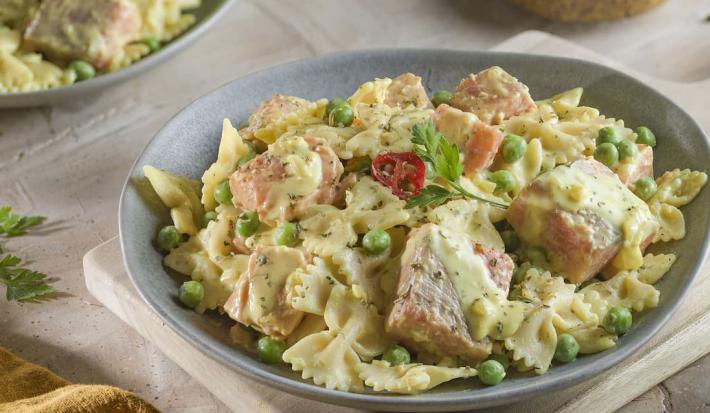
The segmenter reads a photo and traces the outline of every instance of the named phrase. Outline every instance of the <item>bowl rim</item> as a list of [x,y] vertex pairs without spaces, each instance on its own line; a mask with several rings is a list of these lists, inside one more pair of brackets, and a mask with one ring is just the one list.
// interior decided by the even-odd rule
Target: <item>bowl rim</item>
[[126,255],[125,202],[126,194],[137,167],[146,154],[156,142],[156,138],[174,121],[194,105],[215,95],[233,83],[279,72],[306,63],[329,64],[329,60],[356,55],[379,55],[443,53],[470,55],[506,56],[523,59],[530,58],[582,64],[619,76],[626,82],[631,82],[654,93],[656,97],[675,107],[690,123],[703,139],[704,150],[710,153],[710,142],[703,129],[691,115],[673,100],[654,88],[629,75],[609,66],[581,59],[527,53],[433,48],[373,48],[342,51],[290,61],[251,72],[232,80],[201,96],[182,108],[162,126],[143,148],[130,168],[122,189],[118,210],[119,236],[124,267],[138,293],[163,322],[194,347],[207,356],[242,375],[291,394],[310,399],[345,406],[393,411],[455,411],[475,409],[508,404],[533,397],[545,392],[565,389],[597,376],[607,369],[625,360],[647,343],[668,321],[677,310],[697,276],[710,251],[710,230],[706,229],[697,260],[692,266],[686,283],[678,288],[674,301],[668,303],[667,311],[657,314],[652,323],[644,323],[638,327],[636,340],[627,342],[602,356],[596,362],[551,375],[546,374],[535,376],[533,380],[527,380],[513,388],[502,388],[492,387],[477,389],[473,392],[463,391],[441,393],[439,397],[423,400],[415,396],[383,393],[353,393],[329,389],[300,379],[292,379],[243,362],[209,346],[146,296],[139,286],[136,274],[140,274],[141,268],[133,264]]
[[133,77],[156,67],[174,57],[202,36],[235,4],[237,0],[221,0],[222,4],[217,6],[214,10],[185,31],[169,42],[156,52],[143,57],[127,67],[101,75],[89,80],[43,90],[24,92],[0,94],[0,107],[12,107],[13,103],[18,102],[18,107],[29,107],[33,104],[22,104],[34,100],[42,100],[51,101],[69,93],[76,94],[87,93],[105,89],[110,86],[127,80]]

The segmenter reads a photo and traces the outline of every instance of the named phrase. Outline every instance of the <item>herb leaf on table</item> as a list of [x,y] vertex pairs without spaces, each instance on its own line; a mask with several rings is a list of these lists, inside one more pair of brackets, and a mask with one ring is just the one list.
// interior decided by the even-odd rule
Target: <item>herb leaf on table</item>
[[7,206],[2,206],[0,209],[0,233],[12,237],[26,234],[27,230],[42,223],[47,219],[43,216],[20,216],[22,215],[12,213],[11,207]]
[[35,300],[45,298],[56,291],[53,288],[45,283],[46,274],[20,267],[21,259],[8,253],[0,261],[0,283],[5,285],[6,289],[6,297],[8,301],[14,300],[21,301]]
[[[18,257],[7,253],[0,260],[0,283],[6,287],[6,300],[26,301],[44,299],[55,293],[55,289],[46,283],[47,274],[21,267],[22,260]],[[24,216],[12,213],[11,207],[3,205],[0,209],[0,234],[9,237],[24,235],[31,228],[41,224],[47,219],[43,216]],[[0,255],[4,252],[0,245]]]

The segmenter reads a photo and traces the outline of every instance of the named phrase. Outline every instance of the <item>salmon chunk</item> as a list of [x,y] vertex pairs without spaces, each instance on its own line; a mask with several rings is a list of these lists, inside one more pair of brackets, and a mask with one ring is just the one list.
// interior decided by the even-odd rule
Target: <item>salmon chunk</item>
[[247,272],[240,277],[235,286],[232,294],[223,307],[226,313],[233,319],[247,326],[251,326],[268,335],[279,338],[284,338],[296,328],[302,319],[304,313],[291,307],[287,299],[287,292],[285,288],[286,279],[295,269],[305,266],[306,261],[302,252],[296,249],[279,246],[259,246],[249,259]]
[[[438,225],[426,224],[411,234],[402,257],[401,267],[396,292],[396,299],[386,321],[386,330],[413,351],[422,351],[438,355],[459,357],[474,364],[488,356],[491,350],[491,342],[487,339],[479,341],[472,338],[466,316],[474,295],[483,293],[477,285],[470,285],[473,291],[464,292],[454,278],[463,276],[451,270],[442,251],[448,251],[448,247],[440,248],[438,242],[433,241],[442,230]],[[507,291],[512,275],[514,265],[510,257],[504,253],[479,245],[467,239],[462,245],[471,248],[461,254],[481,257],[484,264],[482,276],[486,281],[486,285],[500,288]],[[441,234],[438,239],[450,239],[449,235]],[[467,268],[468,271],[478,271],[482,268]]]
[[[278,141],[265,152],[240,167],[230,178],[230,189],[237,204],[248,210],[257,211],[261,221],[271,225],[281,222],[290,221],[300,216],[309,207],[316,204],[332,204],[339,196],[339,182],[344,169],[337,155],[322,139],[310,136],[304,138],[295,137],[289,139],[302,139],[307,143],[309,151],[296,156],[308,164],[318,158],[320,162],[320,168],[316,168],[321,176],[315,177],[305,175],[301,176],[302,168],[288,169],[294,167],[295,162],[285,159],[283,154],[275,153],[274,145],[279,145]],[[295,192],[303,181],[311,182],[313,186],[303,186],[309,193]]]
[[503,120],[535,108],[535,104],[529,93],[528,87],[506,72],[501,67],[494,66],[462,80],[451,98],[451,105],[464,111],[474,113],[482,121],[488,124],[498,124]]
[[253,139],[253,135],[255,131],[268,125],[278,120],[282,117],[291,113],[307,107],[311,102],[303,98],[286,95],[278,94],[262,102],[258,108],[251,114],[248,120],[248,126],[244,129],[240,131],[240,135],[244,138],[249,139]]
[[646,204],[631,193],[606,166],[594,160],[579,160],[568,166],[560,166],[534,180],[515,198],[507,211],[506,218],[524,242],[543,248],[550,267],[570,281],[579,284],[594,276],[614,259],[620,252],[624,243],[624,223],[638,219],[637,234],[641,239],[637,249],[643,250],[652,240],[658,227]]
[[653,177],[653,150],[650,146],[642,144],[638,144],[638,154],[635,159],[629,162],[621,162],[617,164],[615,171],[622,183],[628,187],[632,186],[635,182],[644,177]]
[[409,105],[413,105],[417,108],[421,109],[434,108],[422,83],[422,78],[411,73],[405,73],[394,78],[387,90],[384,103],[393,107],[404,107]]
[[139,38],[142,21],[140,13],[135,3],[129,0],[92,0],[89,5],[84,0],[44,0],[25,31],[24,36],[26,44],[33,49],[40,51],[53,59],[66,62],[77,59],[86,60],[99,69],[106,68],[124,45]]
[[467,176],[487,168],[492,164],[504,137],[501,131],[497,128],[480,121],[473,114],[459,110],[446,104],[440,104],[433,115],[433,120],[437,128],[449,142],[456,143],[463,156],[464,171]]

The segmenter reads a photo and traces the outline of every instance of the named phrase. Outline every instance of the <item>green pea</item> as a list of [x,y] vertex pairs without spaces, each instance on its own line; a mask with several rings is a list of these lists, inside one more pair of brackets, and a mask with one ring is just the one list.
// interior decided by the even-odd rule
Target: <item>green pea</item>
[[511,134],[505,135],[502,145],[502,157],[504,161],[510,164],[514,163],[521,159],[524,155],[527,148],[527,144],[525,140],[521,137],[517,135]]
[[369,157],[365,156],[366,157],[360,157],[354,158],[348,161],[345,167],[345,172],[350,173],[354,173],[363,172],[367,173],[371,168],[372,161]]
[[647,201],[655,195],[657,191],[657,185],[655,181],[652,177],[643,177],[638,180],[634,183],[634,187],[633,191],[641,200]]
[[165,252],[169,252],[171,249],[175,248],[179,245],[181,237],[176,227],[174,226],[165,226],[157,233],[156,243],[159,249]]
[[94,67],[89,63],[85,61],[80,60],[76,60],[71,63],[69,67],[76,75],[76,81],[82,81],[91,79],[96,76],[96,71]]
[[496,184],[495,192],[502,193],[506,193],[510,191],[514,188],[515,184],[515,179],[511,172],[504,170],[499,170],[490,174],[488,179]]
[[648,145],[652,147],[656,147],[656,138],[653,132],[647,127],[643,126],[636,128],[637,139],[636,142],[638,144],[643,144]]
[[341,98],[336,97],[327,103],[325,113],[326,119],[328,118],[330,114],[336,107],[344,105],[348,105],[347,101]]
[[595,149],[594,154],[594,158],[598,161],[606,165],[607,167],[612,168],[618,163],[619,157],[619,152],[617,148],[614,144],[610,143],[602,143]]
[[432,96],[432,97],[431,101],[435,108],[442,104],[448,104],[451,98],[452,98],[452,94],[450,91],[444,90],[440,90],[435,92]]
[[178,296],[180,301],[186,306],[190,308],[195,308],[203,300],[205,291],[203,285],[197,281],[192,280],[183,283],[179,289]]
[[573,336],[569,334],[563,333],[558,336],[557,341],[557,346],[555,351],[554,358],[558,361],[565,363],[573,361],[576,357],[580,349],[580,347],[576,340]]
[[286,345],[283,341],[277,340],[269,336],[265,336],[258,339],[257,346],[258,356],[261,361],[270,364],[274,364],[282,362],[282,355],[286,349]]
[[525,251],[525,255],[532,264],[538,266],[544,266],[547,260],[546,254],[544,249],[540,247],[528,247]]
[[398,345],[394,345],[386,349],[382,357],[383,360],[389,362],[392,366],[411,363],[411,358],[410,354],[407,349],[403,347]]
[[611,334],[622,335],[629,331],[633,322],[633,318],[629,309],[620,305],[615,305],[606,314],[602,322],[602,327]]
[[248,147],[248,152],[239,159],[237,163],[237,167],[240,167],[252,159],[256,157],[257,154],[253,144],[250,142],[245,142]]
[[276,241],[278,245],[291,246],[295,245],[298,238],[298,225],[295,223],[288,222],[279,226],[276,232]]
[[236,230],[238,234],[242,237],[246,238],[254,234],[258,229],[260,225],[260,221],[257,213],[253,211],[244,211],[238,218],[236,224]]
[[622,161],[631,161],[635,159],[638,154],[638,149],[636,143],[629,140],[624,140],[619,143],[617,147],[619,154],[619,159]]
[[354,119],[354,114],[352,109],[349,104],[346,104],[335,107],[330,113],[328,119],[330,126],[346,127],[351,125]]
[[616,129],[612,127],[604,127],[599,130],[598,135],[596,142],[598,146],[604,143],[610,143],[616,145],[620,143],[622,139]]
[[214,190],[214,197],[217,202],[221,204],[230,204],[232,201],[232,195],[228,179],[225,179],[216,186]]
[[504,370],[507,370],[509,367],[509,360],[506,354],[491,354],[488,358],[488,360],[493,360],[499,363],[503,366]]
[[202,221],[203,228],[205,228],[208,226],[209,222],[213,221],[217,219],[217,213],[214,211],[209,211],[204,214]]
[[366,233],[363,238],[362,243],[364,249],[370,253],[375,254],[379,254],[385,251],[389,246],[391,241],[390,236],[386,231],[382,230],[371,230]]
[[510,252],[517,250],[520,246],[521,242],[515,231],[511,230],[503,230],[500,234],[505,246],[505,251]]
[[150,36],[143,39],[143,43],[149,48],[150,52],[150,53],[154,53],[161,49],[161,43],[159,39],[153,36]]
[[482,383],[486,385],[493,386],[501,383],[505,376],[506,376],[505,369],[501,363],[495,360],[489,359],[480,364],[478,371],[478,376]]

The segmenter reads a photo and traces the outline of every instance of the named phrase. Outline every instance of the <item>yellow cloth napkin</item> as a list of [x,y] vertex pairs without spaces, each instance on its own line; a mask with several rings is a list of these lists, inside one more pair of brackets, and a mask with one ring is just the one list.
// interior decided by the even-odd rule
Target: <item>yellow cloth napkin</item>
[[0,346],[0,413],[44,413],[115,412],[158,413],[158,410],[132,393],[113,387],[101,385],[73,385],[44,368],[21,359],[4,349]]

